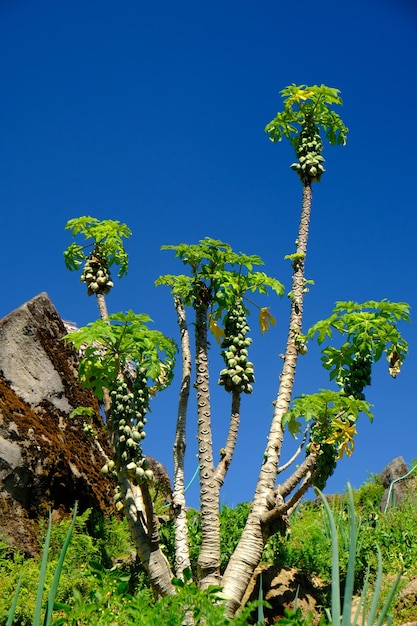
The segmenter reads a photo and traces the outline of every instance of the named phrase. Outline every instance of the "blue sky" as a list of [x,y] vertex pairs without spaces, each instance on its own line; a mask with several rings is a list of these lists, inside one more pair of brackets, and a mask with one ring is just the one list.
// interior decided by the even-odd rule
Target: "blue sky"
[[[315,187],[306,273],[315,283],[305,302],[305,327],[329,315],[335,300],[391,299],[415,303],[416,197],[414,193],[417,161],[414,136],[416,104],[417,8],[413,0],[370,0],[334,1],[286,3],[271,1],[156,2],[95,0],[44,1],[3,0],[0,5],[0,53],[2,73],[0,165],[2,221],[0,258],[3,267],[1,316],[45,290],[63,317],[82,325],[96,318],[96,306],[76,277],[64,268],[62,252],[71,240],[63,225],[72,217],[87,215],[126,222],[134,233],[127,246],[130,257],[130,271],[108,298],[109,309],[150,313],[157,327],[177,339],[176,323],[168,290],[152,286],[158,275],[183,270],[171,253],[159,251],[162,244],[193,243],[207,236],[223,239],[239,251],[262,256],[266,271],[290,287],[290,266],[282,257],[294,250],[302,188],[289,166],[294,159],[290,145],[270,143],[262,130],[281,107],[279,90],[289,84],[324,84],[341,89],[344,107],[339,111],[350,131],[346,147],[325,147],[326,173]],[[403,329],[410,344],[410,355],[400,376],[394,381],[387,374],[385,363],[377,365],[367,398],[374,406],[374,424],[361,417],[354,456],[341,462],[326,491],[342,491],[348,480],[356,487],[396,456],[403,455],[408,462],[416,457],[416,414],[414,394],[417,341],[414,322]],[[260,337],[255,317],[251,322],[257,383],[253,396],[243,400],[241,437],[235,459],[222,493],[222,501],[231,505],[251,498],[268,432],[287,327],[288,300],[269,298],[258,304],[270,306],[278,325],[267,337]],[[145,450],[171,467],[178,380],[156,401],[149,423]],[[326,373],[320,369],[318,350],[312,347],[299,365],[295,393],[309,393],[328,385]],[[222,447],[229,397],[213,389],[215,449]],[[186,475],[190,480],[196,467],[194,426],[190,423]],[[195,482],[189,491],[191,504],[198,504]]]

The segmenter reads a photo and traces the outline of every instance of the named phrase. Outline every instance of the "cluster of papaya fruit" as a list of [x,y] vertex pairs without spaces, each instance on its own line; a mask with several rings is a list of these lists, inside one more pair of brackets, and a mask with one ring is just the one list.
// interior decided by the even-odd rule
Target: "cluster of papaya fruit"
[[255,380],[253,363],[248,360],[248,348],[253,340],[246,336],[250,329],[247,323],[245,310],[240,300],[236,302],[235,307],[228,312],[225,318],[224,339],[222,343],[222,356],[225,362],[226,368],[220,371],[219,385],[224,386],[226,391],[230,392],[236,390],[237,392],[252,393],[252,384]]
[[365,396],[363,393],[363,389],[371,384],[371,374],[372,360],[371,355],[365,355],[358,353],[354,356],[348,373],[345,376],[343,382],[343,391],[345,395],[352,396],[356,399],[361,400],[365,400]]
[[296,148],[296,154],[298,159],[298,163],[293,163],[290,167],[298,173],[302,181],[318,182],[325,170],[323,166],[324,159],[321,155],[323,146],[318,128],[315,124],[306,122],[303,127],[298,137],[298,142]]
[[328,435],[327,429],[327,425],[323,425],[318,422],[315,422],[310,429],[310,441],[306,449],[307,454],[315,448],[316,446],[319,451],[318,458],[314,472],[313,480],[312,484],[319,489],[323,490],[329,477],[333,474],[336,467],[338,454],[339,454],[337,445],[333,443],[326,443],[326,439]]
[[147,421],[145,416],[149,407],[149,390],[147,384],[147,378],[145,373],[137,369],[132,392],[125,381],[120,380],[115,388],[111,392],[111,405],[109,426],[113,434],[115,447],[115,458],[107,462],[102,469],[102,474],[112,474],[125,470],[130,480],[136,484],[145,480],[152,481],[154,477],[148,461],[143,455],[141,444],[146,435],[144,428]]
[[91,254],[86,261],[79,281],[86,283],[88,295],[99,294],[108,294],[110,290],[114,285],[108,269],[97,254]]

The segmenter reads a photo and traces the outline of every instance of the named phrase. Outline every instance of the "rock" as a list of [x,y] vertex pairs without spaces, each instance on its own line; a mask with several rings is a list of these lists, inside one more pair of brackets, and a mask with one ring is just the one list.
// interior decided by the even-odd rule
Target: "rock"
[[67,330],[47,294],[43,293],[0,320],[0,538],[29,555],[38,552],[37,536],[38,520],[52,511],[55,518],[69,513],[77,499],[80,513],[90,506],[103,513],[112,510],[113,486],[111,480],[102,476],[100,469],[105,462],[99,448],[109,451],[108,443],[103,435],[99,435],[99,445],[82,431],[83,417],[69,418],[69,413],[78,406],[91,406],[94,410],[93,426],[99,428],[102,424],[99,405],[91,392],[82,388],[77,378],[78,355],[71,346],[61,339]]
[[[395,605],[395,613],[398,618],[399,624],[402,616],[403,616],[407,619],[411,619],[413,620],[417,619],[417,578],[413,578],[402,590]],[[417,621],[408,621],[401,626],[417,626]]]
[[[385,490],[380,507],[381,512],[386,510],[388,497],[389,497],[389,506],[398,506],[407,494],[410,484],[413,479],[412,474],[408,477],[402,478],[410,471],[403,458],[404,457],[399,456],[392,460],[382,471],[379,476],[381,482],[385,488]],[[403,479],[395,482],[398,479]]]
[[[284,617],[284,608],[293,609],[296,601],[296,606],[301,609],[302,615],[305,619],[310,612],[314,617],[312,624],[318,623],[320,614],[317,608],[318,600],[323,584],[318,580],[314,580],[296,568],[282,568],[275,566],[264,566],[260,565],[255,571],[242,602],[243,605],[259,599],[259,585],[262,580],[263,599],[271,605],[271,609],[263,608],[266,624],[274,624],[279,618]],[[256,614],[253,619],[257,621]]]

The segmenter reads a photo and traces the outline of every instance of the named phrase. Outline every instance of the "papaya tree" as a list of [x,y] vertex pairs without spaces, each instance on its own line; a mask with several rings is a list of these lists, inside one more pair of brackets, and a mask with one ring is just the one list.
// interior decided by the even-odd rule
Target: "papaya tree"
[[76,241],[72,242],[64,252],[64,260],[67,268],[71,271],[77,271],[83,266],[80,280],[86,284],[88,296],[95,295],[101,319],[106,319],[108,314],[105,297],[115,285],[111,277],[110,268],[115,265],[119,267],[118,274],[119,279],[128,272],[128,256],[124,247],[123,238],[130,238],[131,232],[127,225],[114,220],[102,220],[89,216],[78,217],[68,221],[65,228],[70,231],[73,237],[82,236],[87,240],[83,246]]
[[[176,549],[174,575],[190,580],[190,558],[188,544],[184,480],[185,428],[193,378],[196,406],[202,540],[195,577],[202,588],[221,584],[229,617],[236,613],[268,540],[274,533],[286,531],[290,513],[312,485],[322,489],[341,457],[353,453],[358,418],[362,413],[373,419],[364,391],[370,385],[373,363],[386,356],[390,375],[397,376],[407,353],[407,344],[399,331],[399,322],[410,320],[408,304],[387,301],[337,302],[329,317],[303,331],[304,298],[310,282],[305,275],[313,183],[320,181],[324,173],[323,141],[344,146],[348,131],[333,107],[343,104],[338,90],[324,86],[291,85],[282,91],[283,109],[266,127],[266,133],[273,142],[289,139],[297,159],[291,166],[302,184],[301,212],[295,250],[286,256],[292,266],[289,319],[286,346],[282,353],[282,365],[264,453],[259,460],[259,473],[247,521],[239,542],[224,571],[221,570],[219,504],[220,491],[234,456],[243,397],[256,390],[255,367],[250,359],[249,314],[257,306],[262,333],[275,321],[269,307],[263,306],[262,295],[271,292],[281,297],[285,289],[280,281],[257,269],[263,263],[259,256],[235,252],[226,242],[207,237],[194,244],[173,244],[162,246],[183,262],[184,273],[163,275],[155,283],[170,287],[180,331],[181,374],[174,453],[174,484],[171,509],[174,517]],[[114,473],[118,486],[115,498],[127,514],[138,552],[150,578],[156,596],[174,593],[171,570],[160,549],[155,513],[148,489],[153,479],[142,452],[143,417],[151,396],[171,382],[175,349],[171,341],[147,327],[149,320],[131,313],[109,316],[80,331],[73,340],[77,348],[85,350],[79,372],[84,384],[93,388],[100,399],[108,388],[111,399],[108,426],[114,456],[106,461],[104,472]],[[335,387],[315,393],[292,398],[298,356],[307,354],[309,341],[315,339],[322,345],[322,363]],[[228,428],[218,461],[214,460],[211,385],[220,385],[229,399],[216,412],[222,412]],[[112,247],[115,241],[120,252],[120,238],[112,241],[100,229],[92,236],[103,265],[118,262]],[[281,461],[285,433],[291,436],[302,435],[297,449],[289,460]],[[67,252],[67,265],[74,270],[84,261],[84,249],[78,244]],[[225,367],[215,377],[211,376],[210,359],[217,342]],[[88,267],[83,271],[82,280],[100,284]],[[68,223],[73,235],[86,234],[74,220]],[[194,340],[192,349],[187,317],[191,316]],[[93,218],[81,218],[84,230]],[[216,342],[208,340],[211,332]]]
[[[323,138],[333,145],[346,143],[347,129],[333,107],[342,103],[338,90],[322,86],[292,85],[282,91],[284,108],[265,129],[273,143],[286,137],[294,148],[297,159],[290,167],[297,172],[302,186],[302,206],[295,251],[287,256],[293,267],[287,340],[278,390],[265,451],[260,463],[260,472],[245,529],[224,573],[219,578],[218,523],[218,493],[224,477],[222,461],[227,468],[232,460],[226,445],[221,452],[222,458],[216,468],[213,463],[210,409],[207,343],[207,325],[218,336],[223,332],[222,350],[226,366],[217,382],[232,395],[230,428],[233,444],[237,429],[232,416],[239,416],[241,391],[252,391],[252,365],[245,362],[247,356],[245,292],[255,291],[251,276],[251,267],[261,259],[249,258],[250,267],[234,256],[224,243],[206,239],[196,246],[174,245],[163,247],[172,250],[191,269],[190,276],[162,277],[156,284],[170,284],[176,302],[193,308],[195,315],[195,348],[200,478],[200,500],[203,536],[198,575],[201,586],[221,581],[229,615],[233,615],[239,607],[252,575],[261,558],[266,543],[272,534],[286,529],[288,515],[312,485],[323,488],[341,455],[352,453],[357,419],[360,413],[373,417],[362,390],[369,384],[371,365],[385,353],[390,363],[390,373],[403,362],[408,347],[397,329],[397,321],[409,319],[408,304],[386,302],[338,303],[331,317],[317,324],[304,335],[302,327],[304,298],[309,283],[304,274],[312,199],[312,184],[320,181],[324,171]],[[316,333],[320,342],[336,338],[337,332],[344,340],[342,345],[329,345],[323,351],[323,364],[337,384],[338,390],[326,390],[296,399],[291,403],[297,359],[307,353],[307,343]],[[285,429],[293,436],[301,432],[301,421],[305,421],[303,441],[289,462],[280,463]],[[279,282],[263,275],[262,289],[270,287],[280,294]],[[261,308],[261,328],[265,326],[270,315],[268,309]],[[234,262],[237,270],[231,280],[227,264]],[[283,472],[292,467],[292,474],[279,481]],[[243,279],[239,264],[249,272]]]
[[[220,540],[219,502],[220,490],[233,457],[239,427],[241,395],[253,393],[254,368],[248,357],[248,349],[252,341],[248,336],[247,309],[245,305],[245,293],[265,293],[269,289],[282,296],[284,287],[279,281],[253,269],[257,265],[262,265],[262,260],[257,256],[234,252],[229,245],[217,240],[207,238],[194,245],[163,246],[167,250],[173,250],[189,269],[189,275],[167,275],[157,280],[157,285],[165,284],[171,287],[178,307],[184,317],[184,307],[192,306],[195,318],[195,355],[197,406],[197,434],[200,477],[200,504],[202,519],[202,542],[198,563],[198,577],[200,585],[204,588],[220,582]],[[210,397],[208,334],[209,328],[221,344],[222,354],[226,367],[221,371],[218,383],[231,395],[231,403],[228,433],[217,466],[214,461],[213,440]],[[184,505],[184,493],[176,487],[175,492],[180,499],[173,502],[177,510]],[[189,360],[188,349],[183,359],[185,363]],[[224,331],[219,325],[219,320],[224,320]],[[267,310],[262,309],[261,314],[265,319]],[[178,528],[178,540],[183,531]],[[186,445],[183,438],[182,449]],[[181,412],[187,411],[185,405]],[[179,523],[177,519],[176,532]]]
[[[128,258],[122,240],[130,235],[132,231],[124,224],[111,220],[102,220],[89,216],[69,220],[66,227],[74,237],[84,237],[88,243],[72,242],[64,253],[65,265],[72,271],[82,268],[81,281],[86,284],[88,296],[96,295],[100,319],[66,336],[82,355],[79,366],[79,377],[84,387],[92,389],[99,401],[103,403],[106,419],[102,424],[107,434],[112,453],[109,458],[96,440],[105,462],[101,472],[114,478],[115,486],[114,498],[117,510],[124,510],[130,529],[133,541],[156,597],[174,593],[173,575],[159,546],[158,524],[150,489],[154,483],[154,474],[148,457],[143,454],[142,442],[146,434],[145,427],[152,397],[165,388],[171,381],[177,348],[175,342],[149,327],[151,320],[148,315],[133,312],[108,314],[105,296],[113,286],[109,269],[114,265],[119,266],[118,276],[122,277],[128,271]],[[80,415],[87,419],[90,407],[77,407],[72,415]],[[94,437],[94,432],[85,421],[84,431]]]

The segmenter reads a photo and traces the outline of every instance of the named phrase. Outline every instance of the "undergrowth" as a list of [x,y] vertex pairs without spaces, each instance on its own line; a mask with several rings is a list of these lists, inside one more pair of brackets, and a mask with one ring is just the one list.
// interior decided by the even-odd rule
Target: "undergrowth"
[[[59,610],[55,612],[55,626],[87,624],[91,626],[113,626],[117,624],[174,624],[175,602],[167,598],[155,608],[147,584],[147,579],[136,562],[126,522],[114,516],[106,518],[89,510],[77,517],[73,537],[66,556],[57,598]],[[411,495],[401,507],[380,512],[380,504],[384,489],[377,479],[373,477],[354,493],[355,509],[359,528],[358,551],[355,567],[355,592],[360,593],[369,568],[371,580],[378,568],[376,545],[380,547],[387,585],[402,567],[405,581],[417,576],[417,497]],[[264,551],[263,562],[281,567],[295,567],[323,580],[323,606],[329,605],[331,575],[329,556],[331,552],[331,538],[328,520],[320,501],[307,501],[298,507],[291,517],[289,529],[286,537],[275,536],[270,539]],[[6,625],[7,613],[21,574],[22,579],[14,625],[25,626],[31,624],[36,599],[39,559],[27,559],[0,541],[0,626]],[[243,503],[234,508],[222,507],[221,516],[223,569],[240,538],[249,509],[249,504]],[[336,523],[340,550],[339,568],[342,581],[347,568],[349,540],[347,532],[347,505],[345,496],[335,496],[329,503]],[[45,585],[50,584],[71,519],[67,519],[53,524]],[[190,537],[192,568],[195,568],[201,537],[201,524],[199,511],[190,511],[188,515]],[[202,603],[200,608],[207,624],[226,624],[207,608],[213,598],[206,594],[205,598],[195,595],[193,602]],[[161,537],[169,558],[173,561],[173,521],[168,520],[161,525]],[[415,613],[400,600],[394,614],[394,624],[416,617]],[[46,523],[40,530],[40,545],[45,538]],[[182,590],[184,606],[193,599]],[[186,593],[192,594],[195,589],[191,586]]]

